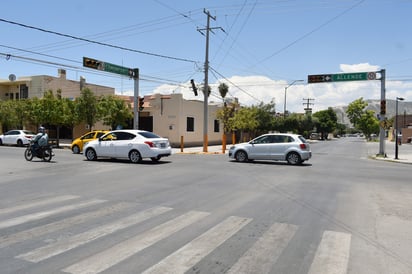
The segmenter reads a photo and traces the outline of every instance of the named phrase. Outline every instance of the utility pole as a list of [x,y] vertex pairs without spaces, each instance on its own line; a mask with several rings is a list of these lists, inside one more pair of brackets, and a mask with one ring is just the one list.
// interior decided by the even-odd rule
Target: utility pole
[[205,63],[204,65],[205,75],[203,92],[204,94],[204,114],[203,137],[203,152],[207,152],[208,150],[208,104],[209,86],[208,81],[209,59],[209,32],[213,30],[218,28],[221,29],[220,27],[214,28],[210,28],[210,19],[216,20],[216,17],[213,17],[210,13],[210,12],[205,9],[204,8],[204,12],[207,16],[207,22],[206,29],[196,29],[203,34],[202,30],[203,31],[206,31],[206,46]]
[[302,104],[305,106],[306,104],[306,107],[304,109],[306,113],[307,114],[313,113],[312,112],[312,108],[310,108],[310,105],[314,105],[315,104],[310,102],[315,100],[316,99],[309,98],[305,99],[305,98],[302,99],[307,102]]

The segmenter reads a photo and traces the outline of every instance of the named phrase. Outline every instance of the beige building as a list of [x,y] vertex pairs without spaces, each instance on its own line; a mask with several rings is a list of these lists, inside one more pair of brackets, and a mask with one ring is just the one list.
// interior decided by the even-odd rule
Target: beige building
[[79,96],[82,88],[89,88],[95,95],[100,95],[115,94],[115,88],[86,83],[84,79],[77,81],[66,79],[66,71],[62,69],[58,69],[58,77],[44,75],[20,77],[12,81],[8,80],[0,80],[0,100],[13,99],[20,99],[37,97],[39,98],[43,97],[44,92],[49,90],[56,91],[59,89],[62,91],[62,97],[67,98],[75,98]]
[[[180,146],[181,140],[183,140],[184,146],[203,145],[204,107],[203,101],[193,100],[184,100],[182,94],[173,94],[167,95],[156,94],[144,96],[144,109],[140,113],[139,128],[152,131],[163,137],[167,137],[173,146]],[[220,144],[223,132],[223,126],[217,118],[217,112],[222,108],[221,104],[216,104],[210,103],[208,106],[208,144]]]
[[[182,94],[173,94],[167,95],[155,94],[144,96],[144,108],[139,114],[139,129],[152,131],[161,136],[168,138],[173,146],[180,146],[182,139],[185,146],[203,145],[203,101],[191,100],[184,100]],[[44,75],[24,77],[19,77],[18,79],[0,80],[0,100],[16,100],[25,98],[42,97],[45,91],[49,90],[56,91],[60,89],[62,97],[74,99],[79,96],[82,88],[89,88],[96,96],[115,94],[114,88],[86,83],[84,78],[79,81],[66,79],[66,71],[62,69],[58,69],[58,77]],[[221,105],[210,103],[208,107],[208,144],[215,144],[221,143],[223,127],[217,118],[217,112],[221,107]],[[61,138],[76,138],[91,130],[84,125],[79,125],[74,128],[67,130],[70,132],[61,132]],[[99,122],[92,129],[110,129]],[[133,109],[133,96],[119,96],[129,101]],[[52,132],[51,137],[54,137]]]

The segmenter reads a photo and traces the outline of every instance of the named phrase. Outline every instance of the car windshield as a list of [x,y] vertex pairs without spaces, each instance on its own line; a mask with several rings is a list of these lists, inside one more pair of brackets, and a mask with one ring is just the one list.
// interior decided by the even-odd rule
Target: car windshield
[[151,132],[138,132],[138,134],[146,138],[150,139],[157,138],[161,138],[161,137]]
[[35,133],[31,131],[25,130],[23,132],[24,134],[28,134],[35,135]]

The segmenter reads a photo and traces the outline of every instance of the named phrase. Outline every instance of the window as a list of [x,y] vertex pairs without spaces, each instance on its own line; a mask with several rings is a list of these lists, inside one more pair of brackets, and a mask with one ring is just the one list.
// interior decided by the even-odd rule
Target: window
[[194,118],[192,117],[187,117],[187,132],[194,132]]
[[219,120],[214,120],[214,132],[219,132],[220,130],[220,125]]

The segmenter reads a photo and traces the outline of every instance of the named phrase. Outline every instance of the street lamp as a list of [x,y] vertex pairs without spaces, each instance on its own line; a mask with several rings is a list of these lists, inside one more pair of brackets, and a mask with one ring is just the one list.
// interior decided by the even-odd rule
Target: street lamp
[[400,97],[396,97],[396,107],[395,124],[395,158],[397,161],[398,157],[398,102],[404,100],[404,98]]
[[286,117],[286,106],[287,90],[288,88],[297,82],[302,82],[305,80],[295,80],[287,86],[285,87],[284,102],[284,110],[283,115],[285,119]]

